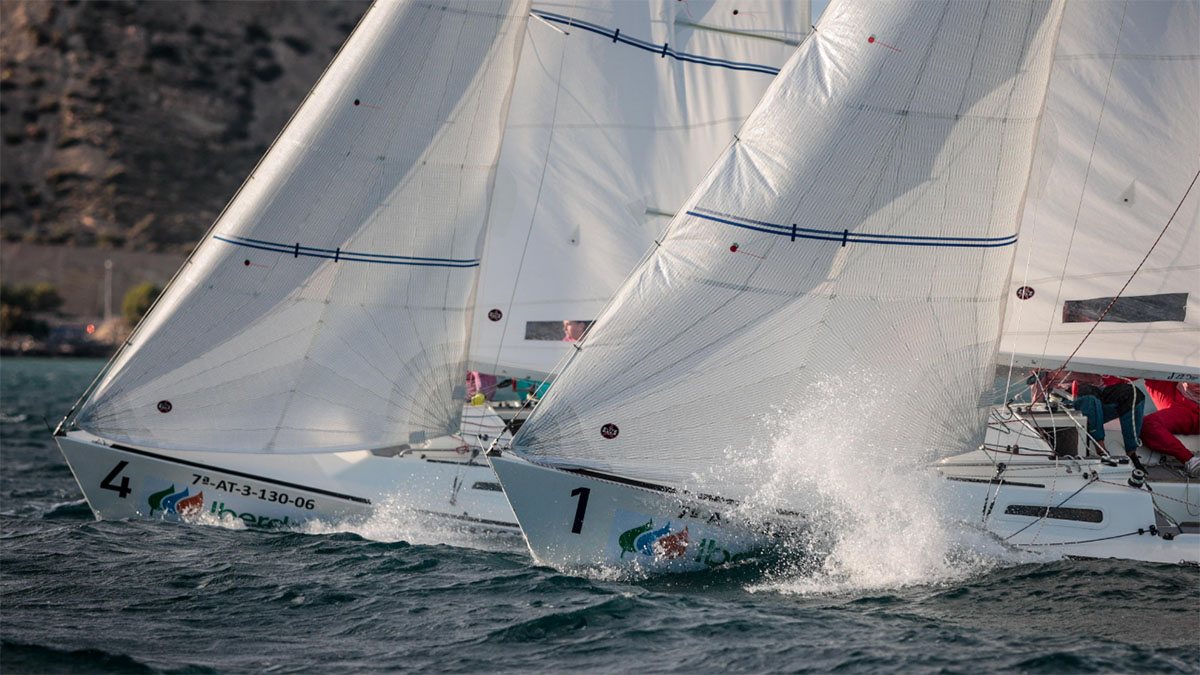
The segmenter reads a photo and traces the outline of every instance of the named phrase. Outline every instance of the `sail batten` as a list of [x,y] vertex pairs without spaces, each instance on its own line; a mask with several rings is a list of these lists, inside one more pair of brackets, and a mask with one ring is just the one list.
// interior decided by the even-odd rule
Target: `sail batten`
[[457,431],[473,296],[498,155],[529,4],[519,0],[493,3],[377,1],[187,265],[79,411],[77,425],[106,439],[169,449],[244,452],[325,452],[382,447]]
[[886,444],[937,452],[960,449],[983,429],[982,391],[990,388],[1004,296],[1063,4],[1036,1],[831,3],[816,31],[789,61],[727,150],[674,218],[661,242],[626,282],[513,442],[517,452],[534,462],[558,466],[580,466],[678,487],[695,487],[703,472],[701,489],[735,499],[755,488],[731,458],[772,439],[777,420],[854,391],[843,407],[850,426],[867,410],[893,409]]

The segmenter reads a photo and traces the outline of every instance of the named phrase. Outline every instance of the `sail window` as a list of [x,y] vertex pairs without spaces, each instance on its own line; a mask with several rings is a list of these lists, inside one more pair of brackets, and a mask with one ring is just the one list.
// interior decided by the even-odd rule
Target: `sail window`
[[[1105,297],[1082,300],[1067,301],[1063,308],[1063,323],[1095,322],[1103,315],[1105,321],[1123,323],[1144,323],[1162,321],[1185,321],[1188,298],[1188,293],[1169,293],[1153,295],[1120,297],[1114,302],[1112,297]],[[1104,314],[1111,302],[1113,306]]]
[[555,341],[562,341],[575,342],[580,340],[583,334],[593,321],[587,320],[580,320],[567,319],[555,321],[526,321],[524,340]]
[[1060,507],[1048,507],[1044,506],[1011,504],[1006,507],[1004,514],[1034,517],[1045,517],[1051,519],[1080,521],[1078,522],[1100,523],[1103,519],[1103,514],[1101,510],[1095,509]]
[[472,489],[475,490],[491,491],[502,492],[502,488],[500,484],[496,482],[487,482],[479,481],[472,484]]

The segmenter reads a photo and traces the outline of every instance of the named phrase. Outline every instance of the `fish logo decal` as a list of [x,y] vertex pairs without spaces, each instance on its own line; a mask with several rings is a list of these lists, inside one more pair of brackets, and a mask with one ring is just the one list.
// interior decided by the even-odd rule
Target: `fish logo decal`
[[687,526],[682,530],[676,533],[661,537],[654,544],[654,550],[657,556],[667,559],[674,559],[682,557],[687,551],[689,543],[689,530]]
[[189,488],[185,487],[182,491],[176,493],[173,483],[170,487],[150,495],[148,501],[151,511],[150,516],[154,515],[155,511],[162,511],[166,513],[180,515],[188,515],[200,512],[203,507],[203,491],[189,497]]
[[650,556],[654,555],[654,543],[661,538],[670,534],[670,521],[664,526],[656,530],[645,532],[637,537],[634,542],[634,548],[640,553]]
[[653,528],[653,519],[644,524],[625,531],[620,534],[618,538],[618,543],[621,549],[620,559],[624,557],[625,553],[636,553],[635,542],[639,536]]

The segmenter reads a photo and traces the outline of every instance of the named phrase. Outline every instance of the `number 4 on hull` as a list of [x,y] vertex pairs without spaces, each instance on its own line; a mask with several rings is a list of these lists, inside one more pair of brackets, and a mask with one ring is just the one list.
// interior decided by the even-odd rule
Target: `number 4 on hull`
[[120,498],[125,499],[132,491],[129,485],[129,478],[126,476],[122,477],[120,485],[113,485],[112,481],[128,466],[128,462],[123,460],[118,462],[114,468],[103,478],[100,484],[101,488],[117,492]]

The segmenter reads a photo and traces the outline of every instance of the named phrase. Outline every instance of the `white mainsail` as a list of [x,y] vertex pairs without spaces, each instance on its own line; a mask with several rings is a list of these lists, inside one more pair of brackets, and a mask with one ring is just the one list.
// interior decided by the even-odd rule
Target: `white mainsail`
[[[1053,1],[918,2],[835,3],[775,81],[727,151],[671,223],[665,238],[624,284],[513,442],[517,453],[539,464],[589,468],[676,486],[687,485],[697,467],[728,466],[724,455],[771,431],[766,416],[778,409],[799,408],[825,395],[830,380],[852,379],[863,394],[893,399],[897,410],[891,443],[940,451],[958,449],[983,430],[980,395],[991,386],[1004,297],[1062,6]],[[733,472],[708,479],[707,487],[734,499],[754,489]]]
[[563,321],[592,321],[723,150],[810,27],[810,2],[763,0],[736,3],[690,0],[623,0],[614,2],[536,3],[527,32],[498,169],[472,331],[471,367],[504,376],[540,377],[552,372],[572,347],[564,340]]
[[[1108,0],[1070,3],[1066,8],[1008,298],[1001,363],[1055,368],[1083,342],[1068,368],[1085,371],[1185,380],[1200,380],[1200,190],[1183,197],[1200,168],[1200,3],[1193,0],[1149,0],[1134,2]],[[1095,321],[1132,275],[1132,282],[1099,325]],[[1143,266],[1142,261],[1182,200],[1182,207]]]
[[496,2],[379,0],[368,12],[291,121],[80,409],[76,425],[104,438],[170,449],[246,452],[326,452],[396,445],[458,430],[462,404],[454,389],[461,387],[482,238],[511,89],[529,9],[527,0]]

